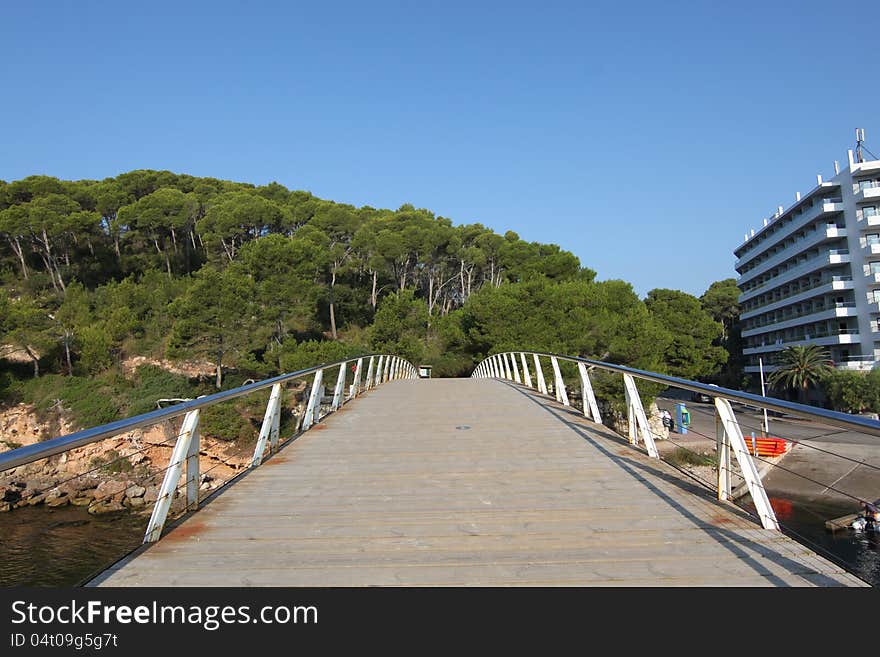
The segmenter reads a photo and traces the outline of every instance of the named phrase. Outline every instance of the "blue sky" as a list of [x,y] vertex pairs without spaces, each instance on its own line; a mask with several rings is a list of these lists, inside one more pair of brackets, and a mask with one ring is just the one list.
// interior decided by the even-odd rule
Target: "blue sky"
[[843,7],[823,2],[359,2],[180,2],[7,2],[0,9],[0,120],[3,126],[0,179],[11,180],[38,173],[69,179],[100,179],[139,167],[264,184],[272,180],[340,202],[392,209],[409,202],[461,223],[480,222],[500,232],[515,230],[524,240],[559,243],[604,278],[630,281],[641,296],[654,287],[677,288],[699,296],[713,280],[734,276],[732,250],[779,205],[787,206],[814,185],[817,172],[830,177],[835,159],[844,165],[857,127],[865,128],[868,148],[880,155],[880,93],[875,72],[880,2]]

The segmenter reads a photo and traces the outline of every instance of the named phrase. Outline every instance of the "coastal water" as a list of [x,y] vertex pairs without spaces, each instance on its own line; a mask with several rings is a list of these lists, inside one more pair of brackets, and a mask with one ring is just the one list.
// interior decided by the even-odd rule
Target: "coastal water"
[[772,502],[780,523],[789,535],[821,555],[843,566],[852,573],[874,586],[880,586],[880,535],[868,532],[857,533],[848,529],[831,532],[825,528],[825,521],[860,511],[852,506],[834,505],[821,506],[815,503],[794,499],[774,499]]
[[126,512],[101,516],[90,516],[84,507],[68,507],[54,509],[43,507],[27,507],[0,514],[0,587],[37,586],[74,587],[101,571],[139,545],[142,541],[147,521],[146,517]]

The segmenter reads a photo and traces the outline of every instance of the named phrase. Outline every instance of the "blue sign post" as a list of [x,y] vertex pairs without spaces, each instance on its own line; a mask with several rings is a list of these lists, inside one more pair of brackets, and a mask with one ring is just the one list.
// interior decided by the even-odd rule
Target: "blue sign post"
[[679,429],[679,433],[685,434],[689,433],[687,429],[690,423],[690,415],[684,403],[677,403],[675,406],[675,417],[676,425]]

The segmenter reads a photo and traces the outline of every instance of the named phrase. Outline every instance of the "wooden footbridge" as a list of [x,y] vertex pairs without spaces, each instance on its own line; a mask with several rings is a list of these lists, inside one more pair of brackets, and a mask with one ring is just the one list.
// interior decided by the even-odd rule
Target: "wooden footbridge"
[[121,561],[93,583],[126,586],[586,585],[737,585],[853,585],[861,582],[781,533],[761,528],[751,517],[717,500],[669,465],[648,456],[605,427],[585,419],[582,414],[523,387],[493,379],[398,380],[365,395],[310,430],[150,546]]
[[[360,388],[360,366],[347,403],[323,417],[316,413],[312,427],[281,448],[255,459],[260,464],[200,504],[200,509],[154,535],[153,539],[90,582],[90,586],[559,586],[865,586],[864,582],[779,531],[723,500],[634,442],[591,420],[561,397],[557,384],[554,398],[529,386],[517,372],[519,382],[484,367],[471,379],[418,379],[408,364],[407,375]],[[270,403],[261,439],[274,443],[273,420]],[[178,449],[179,471],[191,446]],[[349,366],[341,364],[337,393]],[[639,403],[630,416],[637,431]],[[368,383],[380,380],[370,367]]]

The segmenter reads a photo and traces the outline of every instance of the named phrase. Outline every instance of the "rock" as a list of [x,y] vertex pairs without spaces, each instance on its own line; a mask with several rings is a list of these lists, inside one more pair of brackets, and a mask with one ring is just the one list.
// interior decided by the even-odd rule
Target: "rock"
[[66,491],[70,494],[72,494],[91,489],[94,489],[97,485],[94,479],[86,477],[78,477],[71,480],[59,487],[61,491]]
[[12,507],[11,506],[10,504],[4,502],[0,502],[0,512],[6,512],[10,511]]
[[60,507],[68,505],[70,503],[70,499],[68,495],[63,495],[46,502],[47,505],[52,508]]
[[93,503],[93,497],[88,497],[78,496],[70,499],[70,503],[75,506],[87,506]]
[[145,503],[153,503],[158,499],[159,491],[160,490],[158,486],[149,486],[146,490],[143,496]]
[[664,440],[669,438],[669,432],[668,428],[664,426],[662,419],[660,415],[660,410],[655,402],[652,402],[648,410],[648,422],[650,430],[655,440]]
[[[95,492],[95,497],[99,502],[104,501],[124,495],[127,485],[125,482],[111,480],[107,480],[99,484]],[[121,501],[121,496],[120,499],[115,501]]]
[[143,452],[132,455],[128,461],[133,465],[137,465],[149,460],[147,456]]
[[145,487],[135,485],[130,487],[126,489],[125,493],[128,498],[139,498],[143,497],[146,491]]
[[13,485],[13,487],[0,487],[0,503],[14,504],[22,499],[22,494],[18,488]]
[[138,508],[146,506],[146,504],[143,497],[135,497],[127,499],[128,505],[132,508]]
[[59,489],[55,488],[46,493],[44,499],[45,503],[49,504],[54,501],[62,497],[67,497],[67,493],[62,493]]
[[205,491],[210,490],[212,487],[210,482],[205,482],[200,485],[199,489]]
[[45,495],[41,494],[32,496],[28,500],[28,505],[35,506],[42,503],[45,499]]
[[125,508],[119,501],[108,501],[106,502],[98,502],[93,504],[88,508],[88,512],[93,515],[97,515],[114,512],[123,511]]

